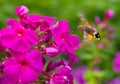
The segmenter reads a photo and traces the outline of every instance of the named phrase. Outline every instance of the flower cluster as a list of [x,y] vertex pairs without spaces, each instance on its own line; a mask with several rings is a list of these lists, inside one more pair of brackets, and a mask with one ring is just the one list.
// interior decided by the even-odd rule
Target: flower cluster
[[[41,82],[44,84],[73,84],[73,77],[71,73],[71,67],[73,63],[73,62],[77,62],[78,60],[75,53],[75,48],[76,50],[79,46],[80,40],[77,35],[73,35],[70,33],[69,26],[69,22],[66,20],[60,20],[55,23],[55,17],[36,15],[38,14],[27,14],[29,13],[29,9],[25,6],[17,6],[15,10],[16,15],[20,18],[18,20],[11,18],[10,18],[6,20],[7,27],[2,28],[0,31],[0,52],[4,53],[0,60],[0,84],[27,84],[37,82],[41,84]],[[69,56],[69,59],[67,64],[61,59],[60,61],[54,62],[52,59],[53,58],[57,57],[61,52],[65,56]],[[44,80],[45,76],[46,77],[48,78]],[[51,59],[46,59],[50,57]],[[51,71],[55,71],[53,72],[51,74]]]
[[[102,42],[101,42],[97,45],[99,49],[103,49],[105,47],[111,47],[111,44],[109,44],[108,39],[110,41],[114,39],[115,37],[115,36],[114,32],[115,28],[110,26],[108,22],[110,19],[114,17],[114,13],[113,10],[107,10],[105,13],[104,18],[102,21],[98,15],[97,17],[96,15],[95,20],[97,24],[97,28],[98,26],[100,33],[101,31]],[[105,37],[105,38],[104,39],[104,37]]]

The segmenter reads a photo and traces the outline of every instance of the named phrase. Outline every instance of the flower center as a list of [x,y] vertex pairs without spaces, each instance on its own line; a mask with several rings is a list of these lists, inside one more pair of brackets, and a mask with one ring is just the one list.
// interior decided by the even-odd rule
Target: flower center
[[23,34],[22,30],[21,32],[20,30],[18,33],[18,36],[22,36]]
[[65,41],[65,34],[61,34],[60,36],[61,40]]
[[15,32],[17,32],[17,36],[23,36],[25,33],[23,29],[20,29]]
[[28,66],[28,62],[26,60],[22,60],[20,63],[20,65],[24,67]]

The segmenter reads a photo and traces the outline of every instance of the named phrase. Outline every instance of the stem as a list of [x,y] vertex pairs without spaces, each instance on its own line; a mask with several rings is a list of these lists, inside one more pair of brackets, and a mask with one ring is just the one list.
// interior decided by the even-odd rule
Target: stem
[[48,77],[49,78],[53,77],[47,72],[42,71],[42,74]]

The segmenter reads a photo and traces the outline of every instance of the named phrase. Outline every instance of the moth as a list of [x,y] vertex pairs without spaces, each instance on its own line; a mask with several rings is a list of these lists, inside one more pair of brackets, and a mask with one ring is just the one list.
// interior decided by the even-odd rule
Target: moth
[[81,21],[82,21],[82,25],[80,25],[76,28],[78,28],[78,30],[82,31],[84,39],[87,40],[92,40],[93,38],[97,38],[95,39],[100,40],[100,35],[97,29],[91,26],[90,24],[86,19],[83,13],[78,13],[78,15]]

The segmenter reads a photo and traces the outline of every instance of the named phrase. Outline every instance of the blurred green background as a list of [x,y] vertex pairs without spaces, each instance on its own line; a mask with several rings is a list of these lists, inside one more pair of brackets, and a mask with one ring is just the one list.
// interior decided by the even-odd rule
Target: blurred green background
[[[57,20],[65,19],[69,20],[70,30],[71,28],[71,33],[76,34],[79,36],[81,36],[81,31],[80,33],[77,29],[78,24],[79,26],[79,20],[80,20],[77,15],[77,12],[80,11],[84,12],[84,13],[89,21],[91,22],[89,23],[95,24],[95,19],[94,21],[95,16],[100,16],[102,20],[103,18],[104,20],[104,14],[106,10],[111,9],[113,10],[115,14],[114,18],[110,19],[109,24],[110,26],[115,28],[115,31],[116,37],[113,41],[109,41],[110,44],[112,44],[114,49],[111,49],[107,48],[103,50],[97,50],[96,47],[92,47],[93,50],[91,50],[91,46],[86,49],[87,50],[79,49],[77,52],[77,54],[80,58],[82,60],[80,64],[84,64],[89,66],[90,61],[89,59],[91,58],[88,58],[89,56],[86,57],[86,55],[90,55],[89,53],[87,54],[86,54],[87,52],[85,51],[89,50],[90,52],[92,51],[91,55],[100,54],[98,55],[102,55],[101,57],[103,61],[102,61],[103,63],[97,65],[100,67],[105,71],[106,70],[107,72],[105,77],[101,77],[103,78],[103,81],[105,81],[111,78],[120,76],[120,74],[114,74],[112,70],[112,61],[115,53],[120,50],[120,27],[119,29],[120,23],[120,8],[119,10],[120,4],[120,0],[0,0],[0,28],[1,28],[6,26],[5,22],[7,18],[14,18],[18,19],[14,12],[15,7],[19,5],[24,5],[28,7],[30,11],[30,15],[31,13],[35,13],[37,14],[51,16],[56,17]],[[96,83],[87,83],[90,84],[98,84]],[[106,37],[108,36],[103,36],[105,37],[101,37],[101,39]],[[110,55],[111,57],[108,56]],[[88,59],[87,61],[85,60]],[[107,75],[110,74],[109,76]]]

